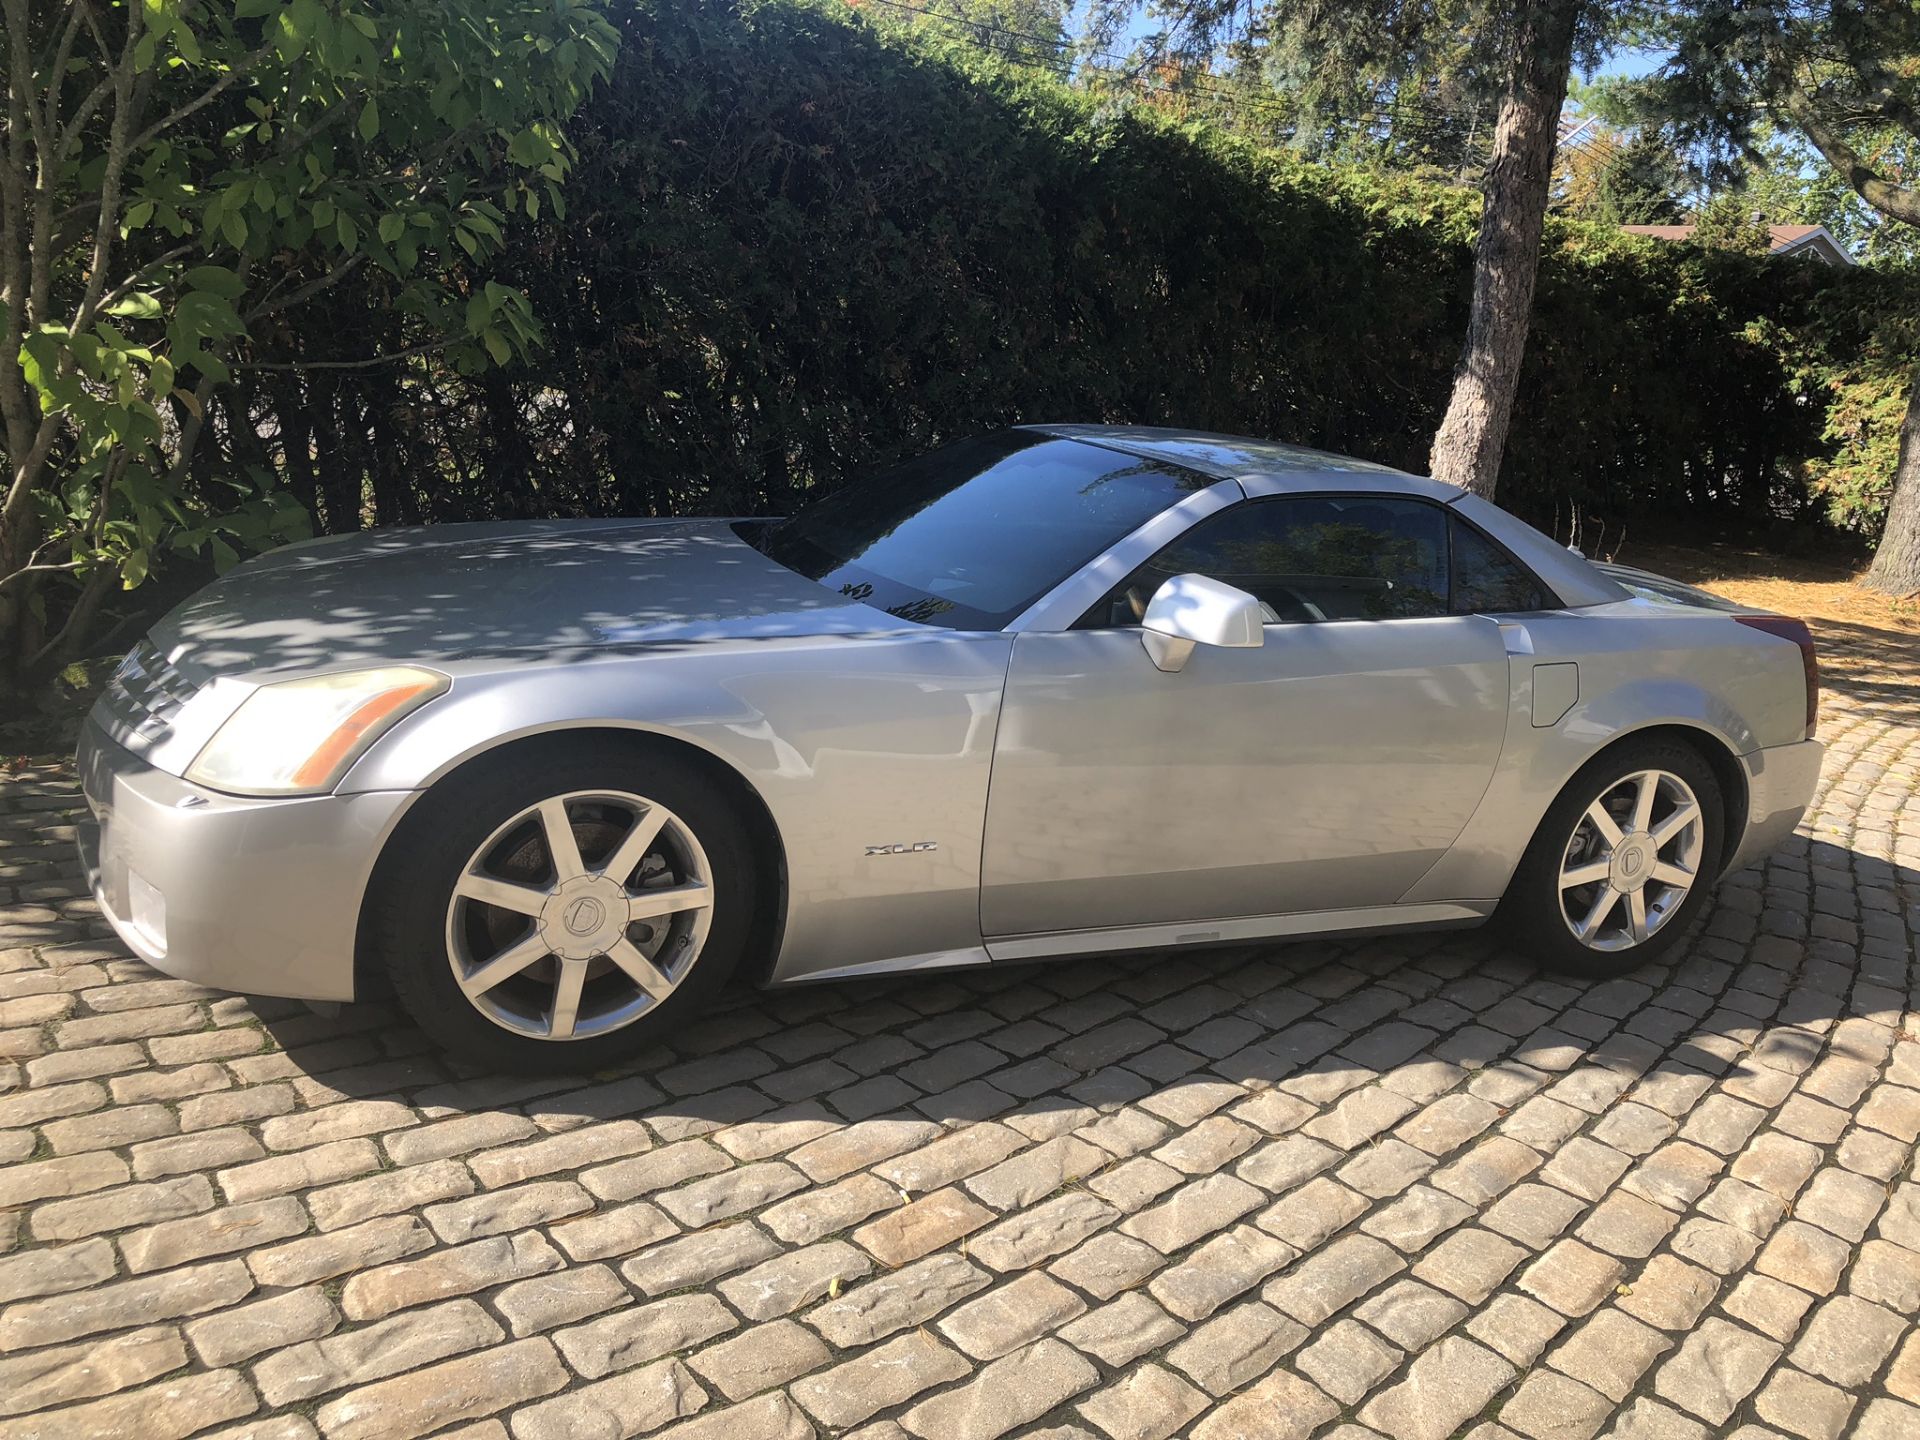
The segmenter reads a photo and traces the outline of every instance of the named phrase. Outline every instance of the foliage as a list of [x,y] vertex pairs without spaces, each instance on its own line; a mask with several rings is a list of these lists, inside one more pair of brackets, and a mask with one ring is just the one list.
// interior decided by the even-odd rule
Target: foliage
[[[312,370],[245,390],[258,429],[300,440],[274,459],[327,526],[559,514],[781,513],[846,475],[935,443],[1012,421],[1073,419],[1192,425],[1270,435],[1420,468],[1448,389],[1464,319],[1477,200],[1470,192],[1364,168],[1323,166],[1140,107],[1118,110],[927,29],[884,36],[837,4],[651,2],[619,12],[624,39],[612,81],[575,120],[578,163],[565,227],[513,240],[489,265],[493,280],[527,291],[550,341],[536,362],[473,376],[436,362],[393,382]],[[1622,236],[1609,228],[1551,223],[1501,501],[1566,538],[1576,513],[1588,527],[1767,526],[1818,518],[1809,467],[1832,452],[1820,370],[1856,353],[1846,324],[1801,337],[1814,315],[1916,305],[1910,281]],[[365,344],[385,322],[375,301],[345,285],[284,346],[285,361],[311,365]]]
[[1809,490],[1836,525],[1869,536],[1878,535],[1889,505],[1895,477],[1902,417],[1910,401],[1916,355],[1920,355],[1920,308],[1910,303],[1862,304],[1840,291],[1819,298],[1800,333],[1786,342],[1801,384],[1822,410],[1824,448],[1807,460],[1806,475]]
[[[1920,190],[1912,171],[1913,144],[1920,141],[1920,5],[1913,0],[1832,0],[1813,6],[1801,0],[1691,0],[1672,6],[1659,23],[1674,56],[1652,76],[1625,88],[1624,95],[1644,113],[1661,117],[1695,148],[1709,170],[1759,158],[1767,126],[1792,126],[1871,211],[1910,235],[1920,233]],[[1868,585],[1900,595],[1920,593],[1920,369],[1909,362],[1908,403]],[[1905,312],[1881,312],[1884,320]]]
[[[1821,224],[1861,263],[1872,265],[1920,263],[1920,228],[1888,219],[1863,201],[1844,177],[1794,132],[1767,124],[1756,131],[1753,139],[1754,157],[1742,171],[1737,185],[1752,206],[1774,224]],[[1920,141],[1893,127],[1879,127],[1863,140],[1866,160],[1875,170],[1898,176],[1920,176]]]
[[1875,150],[1883,162],[1899,165],[1904,153],[1886,148],[1891,131],[1920,136],[1920,6],[1909,0],[1832,0],[1811,6],[1803,0],[1674,0],[1648,29],[1652,42],[1670,51],[1673,58],[1650,75],[1612,82],[1613,110],[1654,117],[1669,126],[1709,176],[1734,180],[1782,124],[1799,129],[1842,173]]
[[[539,334],[524,295],[504,284],[470,284],[464,268],[505,245],[511,215],[557,217],[571,152],[558,125],[611,63],[615,34],[587,0],[240,0],[3,0],[8,120],[0,160],[0,390],[7,477],[0,527],[0,674],[54,662],[82,640],[109,590],[140,586],[163,553],[199,554],[222,568],[247,551],[302,532],[307,517],[266,468],[245,465],[240,445],[217,467],[196,464],[196,448],[237,374],[265,361],[256,342],[297,323],[301,308],[347,280],[399,320],[402,353],[430,350],[456,374],[526,356]],[[348,364],[386,363],[364,349]]]
[[1568,217],[1604,226],[1679,224],[1685,219],[1684,197],[1690,187],[1681,161],[1663,135],[1651,127],[1627,133],[1596,123],[1579,144],[1562,145],[1556,155],[1555,209]]
[[974,45],[1014,63],[1032,66],[1064,80],[1073,66],[1074,47],[1067,28],[1069,0],[849,0],[865,10],[874,24],[882,28],[925,29],[945,36],[961,35]]
[[1755,257],[1766,255],[1771,250],[1772,239],[1767,217],[1755,208],[1743,191],[1733,190],[1717,194],[1695,210],[1689,218],[1694,226],[1693,243],[1729,250]]
[[[173,547],[229,485],[263,479],[329,532],[396,523],[580,514],[781,513],[852,473],[939,442],[1017,420],[1077,419],[1192,425],[1270,435],[1420,468],[1449,387],[1464,319],[1478,201],[1470,191],[1366,167],[1322,165],[1156,108],[1076,92],[1030,66],[988,57],[952,27],[875,21],[835,0],[633,0],[614,10],[621,44],[610,78],[573,117],[564,224],[528,224],[530,192],[545,222],[555,210],[536,174],[503,159],[497,133],[457,156],[468,202],[518,194],[522,220],[391,269],[370,259],[379,219],[356,220],[358,252],[310,237],[304,250],[250,239],[205,261],[246,273],[245,336],[200,347],[231,372],[208,392],[198,444],[176,482],[182,512],[147,551],[173,594],[202,578]],[[1812,523],[1827,512],[1870,533],[1883,499],[1889,413],[1875,396],[1920,344],[1877,317],[1919,313],[1913,280],[1641,240],[1603,226],[1551,222],[1501,500],[1558,534]],[[544,324],[541,351],[483,367],[462,313],[405,297],[522,296]],[[374,141],[332,147],[335,189],[373,196],[390,104]],[[123,270],[176,245],[151,225],[114,244]],[[172,354],[164,320],[110,321],[158,358]],[[154,403],[175,456],[194,415],[178,397]],[[199,289],[179,270],[168,286],[135,287],[170,308]],[[327,278],[296,307],[253,309]]]
[[[1084,11],[1088,44],[1111,47],[1130,41],[1138,66],[1165,65],[1223,78],[1228,102],[1214,108],[1223,122],[1320,158],[1474,179],[1490,158],[1497,102],[1508,80],[1523,7],[1489,0],[1111,0],[1090,0]],[[1576,64],[1589,70],[1658,8],[1646,0],[1579,0],[1572,52]]]

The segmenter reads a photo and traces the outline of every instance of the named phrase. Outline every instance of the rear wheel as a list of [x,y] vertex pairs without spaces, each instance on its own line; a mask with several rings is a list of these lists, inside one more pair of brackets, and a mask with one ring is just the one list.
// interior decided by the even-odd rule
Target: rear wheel
[[1501,904],[1501,917],[1521,948],[1549,968],[1589,976],[1617,976],[1652,961],[1678,941],[1707,900],[1723,853],[1722,795],[1712,768],[1694,748],[1679,741],[1653,740],[1621,746],[1580,771],[1545,816]]
[[734,971],[750,935],[755,877],[749,836],[724,792],[666,756],[650,757],[615,744],[588,741],[557,756],[551,749],[510,757],[425,796],[395,841],[377,883],[366,939],[410,1014],[436,1040],[489,1069],[590,1070],[625,1058],[691,1017]]

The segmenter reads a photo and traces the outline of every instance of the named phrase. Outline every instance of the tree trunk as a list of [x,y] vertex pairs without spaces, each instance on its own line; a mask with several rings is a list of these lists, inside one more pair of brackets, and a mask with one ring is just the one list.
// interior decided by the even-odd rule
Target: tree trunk
[[319,487],[313,459],[313,437],[309,409],[298,380],[290,377],[272,387],[273,401],[284,455],[283,468],[290,493],[304,508],[318,530],[318,503]]
[[331,534],[353,533],[363,528],[362,515],[363,495],[362,478],[349,451],[342,424],[342,411],[349,408],[349,398],[333,380],[311,381],[308,392],[308,411],[315,438],[324,532]]
[[1920,592],[1920,370],[1916,371],[1910,390],[1909,401],[1902,429],[1891,499],[1883,533],[1873,563],[1864,581],[1868,586],[1900,596]]
[[1531,0],[1520,7],[1512,68],[1500,104],[1484,191],[1484,208],[1476,244],[1472,301],[1466,341],[1456,367],[1449,408],[1432,444],[1431,475],[1490,498],[1495,490],[1527,338],[1559,117],[1567,93],[1574,33],[1582,0]]

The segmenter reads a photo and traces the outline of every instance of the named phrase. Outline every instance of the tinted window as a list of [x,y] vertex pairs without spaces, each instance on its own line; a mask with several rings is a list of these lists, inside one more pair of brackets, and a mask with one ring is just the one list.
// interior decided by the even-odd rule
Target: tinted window
[[1472,527],[1457,520],[1453,520],[1452,561],[1452,610],[1456,613],[1491,613],[1547,609],[1541,588],[1526,571]]
[[1004,431],[942,448],[844,487],[751,539],[769,557],[842,593],[909,620],[958,628],[1000,628],[1083,564],[1190,492],[1213,483],[1195,472],[1097,447],[1028,432]]
[[1095,624],[1136,624],[1156,588],[1174,574],[1200,573],[1245,590],[1264,602],[1275,622],[1401,618],[1447,614],[1447,516],[1433,504],[1389,498],[1314,496],[1250,502],[1206,519],[1153,558],[1115,592]]

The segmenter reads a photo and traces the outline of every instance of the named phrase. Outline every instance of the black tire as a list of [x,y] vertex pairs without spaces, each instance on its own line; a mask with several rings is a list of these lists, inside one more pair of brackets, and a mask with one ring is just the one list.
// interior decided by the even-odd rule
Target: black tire
[[[485,1069],[529,1073],[588,1072],[619,1063],[682,1027],[709,1003],[737,968],[754,936],[759,877],[752,839],[732,796],[671,752],[597,738],[527,746],[452,776],[421,799],[389,842],[373,881],[361,937],[368,959],[385,974],[403,1008],[438,1044]],[[713,903],[705,939],[672,992],[622,1028],[563,1041],[520,1035],[487,1017],[463,994],[448,958],[447,925],[454,886],[469,858],[503,823],[550,797],[581,791],[621,791],[641,796],[665,806],[696,835],[708,864]]]
[[[1723,792],[1712,767],[1696,748],[1678,739],[1656,738],[1621,745],[1592,761],[1573,777],[1541,822],[1502,899],[1496,919],[1514,947],[1547,969],[1588,978],[1608,978],[1625,974],[1658,959],[1684,937],[1717,883],[1725,843]],[[1575,935],[1561,907],[1560,873],[1577,825],[1588,807],[1627,777],[1646,770],[1664,770],[1686,782],[1701,808],[1704,833],[1696,878],[1684,899],[1647,939],[1622,950],[1591,949]]]

